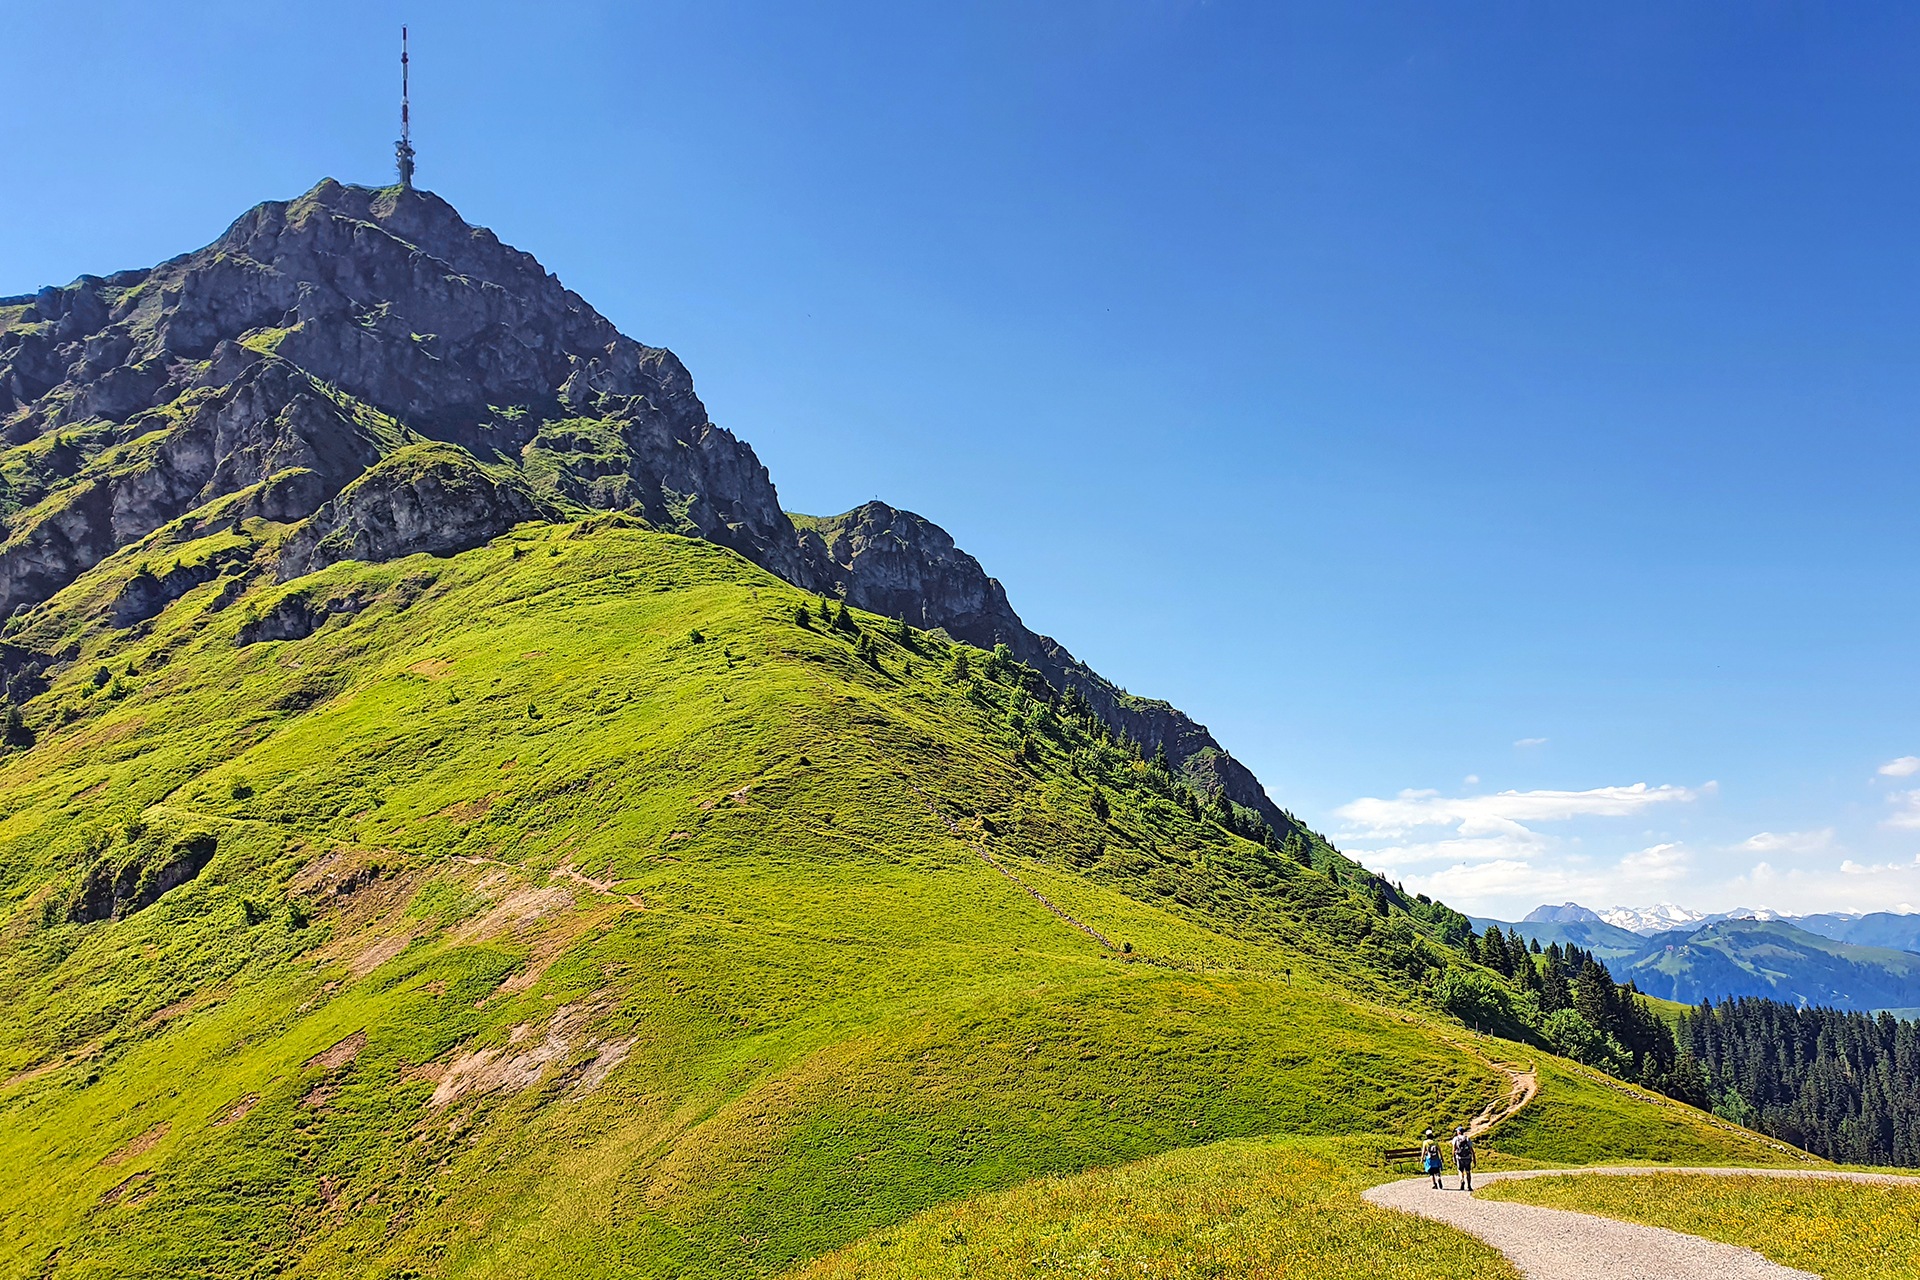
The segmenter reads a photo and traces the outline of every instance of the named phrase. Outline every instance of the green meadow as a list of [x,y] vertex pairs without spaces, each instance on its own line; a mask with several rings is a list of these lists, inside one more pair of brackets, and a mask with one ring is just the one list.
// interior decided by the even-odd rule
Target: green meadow
[[1836,1181],[1658,1173],[1626,1177],[1576,1176],[1529,1179],[1492,1184],[1482,1195],[1577,1211],[1676,1230],[1750,1248],[1778,1263],[1835,1280],[1902,1280],[1920,1273],[1920,1177],[1909,1186]]
[[[1447,1022],[1422,994],[1455,956],[1324,845],[1304,859],[1250,843],[1198,814],[1158,770],[1019,667],[874,616],[829,609],[724,549],[613,518],[522,530],[455,557],[341,564],[287,584],[241,576],[232,548],[271,544],[281,530],[204,510],[119,553],[7,631],[6,641],[63,659],[25,705],[34,743],[0,756],[0,1121],[0,1274],[61,1276],[725,1276],[776,1274],[828,1254],[819,1275],[875,1274],[879,1234],[924,1243],[958,1212],[1074,1244],[1131,1178],[1193,1222],[1216,1210],[1184,1197],[1193,1179],[1216,1178],[1225,1206],[1279,1177],[1286,1187],[1242,1241],[1249,1257],[1277,1258],[1318,1229],[1353,1232],[1374,1152],[1506,1097],[1509,1067],[1539,1062],[1542,1096],[1492,1136],[1499,1153],[1545,1163],[1633,1157],[1707,1163],[1791,1161],[1795,1154],[1691,1110]],[[116,628],[114,604],[139,574],[164,579],[186,565],[207,578],[152,618]],[[1392,1231],[1467,1275],[1505,1275],[1502,1262],[1438,1228],[1399,1223]],[[1132,1223],[1125,1249],[1180,1248],[1184,1230]]]

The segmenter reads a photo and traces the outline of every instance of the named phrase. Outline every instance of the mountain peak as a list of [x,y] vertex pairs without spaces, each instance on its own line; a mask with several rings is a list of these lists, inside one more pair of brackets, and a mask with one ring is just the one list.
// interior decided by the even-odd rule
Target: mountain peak
[[[752,447],[710,421],[686,369],[670,351],[633,341],[527,254],[468,221],[432,191],[325,181],[292,200],[262,202],[234,221],[215,243],[156,265],[0,301],[0,615],[43,605],[105,559],[193,516],[204,530],[258,518],[278,527],[205,570],[295,578],[345,559],[378,560],[476,547],[522,521],[624,511],[659,529],[720,543],[794,584],[988,648],[1001,642],[1057,685],[1075,687],[1149,754],[1160,748],[1206,792],[1222,790],[1284,835],[1298,826],[1201,726],[1169,705],[1131,697],[1022,624],[999,584],[932,522],[875,501],[837,518],[790,520]],[[190,575],[122,584],[112,615],[147,620],[204,579]]]
[[1560,906],[1542,905],[1527,914],[1521,923],[1572,923],[1598,921],[1603,917],[1597,912],[1573,902],[1568,902]]

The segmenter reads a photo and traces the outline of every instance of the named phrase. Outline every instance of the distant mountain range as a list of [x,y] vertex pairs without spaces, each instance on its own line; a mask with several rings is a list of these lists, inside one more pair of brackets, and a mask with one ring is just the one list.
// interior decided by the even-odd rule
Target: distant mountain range
[[[1633,981],[1644,993],[1687,1003],[1731,997],[1758,996],[1794,1003],[1860,1010],[1896,1009],[1909,1014],[1920,1002],[1920,915],[1831,913],[1793,917],[1759,909],[1707,914],[1667,904],[1602,912],[1570,903],[1537,908],[1513,924],[1474,917],[1478,930],[1496,923],[1542,945],[1577,945],[1606,963],[1618,981]],[[1662,918],[1680,922],[1660,930],[1649,926]]]
[[1564,924],[1601,922],[1646,938],[1677,930],[1696,929],[1727,920],[1783,921],[1821,937],[1858,945],[1920,951],[1920,913],[1877,912],[1873,913],[1842,912],[1798,915],[1761,908],[1737,908],[1729,912],[1704,913],[1665,902],[1647,907],[1615,907],[1601,912],[1572,902],[1557,905],[1542,905],[1525,915],[1519,924]]

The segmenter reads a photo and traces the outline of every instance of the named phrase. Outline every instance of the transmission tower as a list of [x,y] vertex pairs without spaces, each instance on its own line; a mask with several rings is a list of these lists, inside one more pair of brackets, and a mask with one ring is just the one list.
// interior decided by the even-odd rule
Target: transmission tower
[[415,165],[415,152],[410,140],[410,126],[408,73],[407,28],[403,24],[401,61],[403,88],[401,114],[402,134],[396,145],[396,161],[401,185],[405,189],[412,190]]

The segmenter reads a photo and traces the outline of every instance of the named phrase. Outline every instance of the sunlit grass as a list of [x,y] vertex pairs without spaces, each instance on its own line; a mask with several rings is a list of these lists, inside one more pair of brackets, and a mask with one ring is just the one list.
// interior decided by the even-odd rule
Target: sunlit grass
[[[0,1275],[728,1276],[776,1272],[947,1202],[1230,1138],[1371,1134],[1387,1145],[1476,1113],[1507,1086],[1380,956],[1387,922],[1364,895],[1202,820],[1142,781],[1146,765],[1061,721],[1021,718],[1007,680],[949,678],[940,639],[857,613],[858,634],[820,622],[817,602],[717,546],[604,521],[518,531],[459,557],[339,564],[291,583],[204,581],[146,624],[114,630],[109,602],[144,557],[211,554],[192,520],[100,565],[12,637],[76,656],[29,705],[39,743],[0,760]],[[1532,1160],[1574,1159],[1598,1133],[1608,1151],[1706,1163],[1760,1158],[1704,1116],[1549,1075],[1547,1093],[1497,1142]],[[65,908],[90,868],[163,850],[190,831],[219,839],[203,874],[122,919],[75,922]],[[558,1046],[516,1078],[432,1103],[455,1061]],[[326,618],[305,638],[243,644],[241,631],[295,595]],[[1116,953],[1062,920],[975,853],[976,843],[1066,911],[1133,949]],[[1286,1242],[1349,1219],[1301,1190]],[[358,1051],[327,1066],[328,1049],[358,1035]],[[1111,811],[1090,807],[1097,776]]]
[[1626,1176],[1578,1175],[1530,1178],[1496,1183],[1478,1193],[1484,1198],[1518,1201],[1663,1227],[1753,1249],[1776,1262],[1836,1280],[1909,1280],[1920,1275],[1920,1178],[1911,1188],[1820,1179],[1658,1174]]
[[1174,1152],[1116,1168],[1028,1183],[1006,1191],[928,1211],[793,1272],[793,1280],[1020,1280],[1027,1277],[1086,1276],[1113,1280],[1232,1277],[1248,1280],[1329,1280],[1364,1277],[1446,1276],[1451,1280],[1509,1280],[1517,1274],[1498,1252],[1465,1234],[1413,1216],[1374,1209],[1357,1200],[1357,1192],[1381,1176],[1367,1168],[1368,1148],[1357,1140],[1234,1141]]

